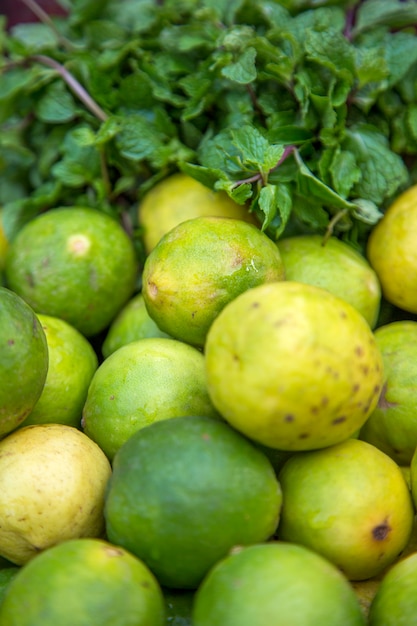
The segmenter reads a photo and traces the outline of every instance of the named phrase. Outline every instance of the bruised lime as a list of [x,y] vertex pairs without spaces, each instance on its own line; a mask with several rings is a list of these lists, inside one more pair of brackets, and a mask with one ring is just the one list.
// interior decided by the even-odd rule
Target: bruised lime
[[0,286],[0,436],[7,434],[16,428],[30,413],[41,396],[45,383],[47,375],[49,360],[47,340],[44,331],[38,318],[32,309],[20,296],[8,289]]
[[209,330],[205,350],[207,381],[210,396],[219,413],[233,426],[255,441],[279,450],[306,450],[328,446],[340,442],[353,435],[361,427],[377,404],[383,381],[383,369],[382,358],[371,329],[361,314],[347,302],[320,287],[289,281],[282,281],[256,287],[238,296],[224,308]]
[[80,207],[55,208],[40,215],[22,227],[11,244],[6,262],[6,277],[8,285],[31,305],[35,312],[63,319],[87,336],[95,335],[107,327],[133,293],[137,272],[137,264],[135,250],[131,240],[118,222],[108,215],[97,210]]
[[164,236],[146,259],[143,274],[143,295],[149,314],[163,331],[180,340],[200,347],[204,345],[208,329],[225,305],[241,293],[253,287],[267,282],[284,280],[283,265],[277,245],[255,226],[240,220],[217,217],[200,217],[181,223]]
[[247,545],[266,540],[274,533],[278,522],[282,499],[280,486],[273,469],[266,456],[241,435],[222,421],[200,416],[185,416],[157,422],[135,433],[119,450],[115,458],[105,506],[106,530],[110,541],[125,548],[143,560],[150,568],[164,587],[196,589],[209,569],[235,545]]
[[48,549],[21,568],[9,584],[6,596],[0,607],[0,626],[7,626],[133,626],[165,626],[164,602],[161,589],[155,577],[141,561],[120,547],[103,540],[86,538],[68,540]]
[[235,218],[257,224],[256,218],[248,211],[247,207],[235,203],[225,192],[212,190],[185,173],[177,172],[163,179],[147,192],[138,207],[138,220],[143,230],[143,239],[146,251],[150,252],[164,235],[178,224],[189,219],[202,216],[213,216]]

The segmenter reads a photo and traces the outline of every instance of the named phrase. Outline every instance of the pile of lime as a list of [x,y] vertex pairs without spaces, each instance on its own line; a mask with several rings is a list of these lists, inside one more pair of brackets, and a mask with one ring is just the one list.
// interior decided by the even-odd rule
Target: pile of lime
[[[272,240],[246,209],[179,173],[154,186],[138,209],[146,251],[144,260],[122,221],[91,208],[59,206],[31,219],[4,247],[4,284],[0,291],[0,626],[168,626],[318,626],[409,626],[415,618],[417,471],[415,289],[417,262],[411,224],[417,224],[417,185],[398,197],[372,232],[367,249],[362,253],[335,236],[299,233]],[[386,318],[386,304],[401,312],[401,319]]]

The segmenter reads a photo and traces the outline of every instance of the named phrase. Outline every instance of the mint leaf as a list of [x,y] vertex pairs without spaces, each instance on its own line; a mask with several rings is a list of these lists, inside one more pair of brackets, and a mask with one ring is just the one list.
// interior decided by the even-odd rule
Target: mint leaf
[[56,81],[46,88],[44,94],[39,100],[35,109],[36,114],[40,120],[51,124],[68,122],[74,119],[80,113],[80,109],[71,94],[66,87],[61,81]]
[[367,0],[358,6],[355,25],[353,35],[356,36],[363,31],[377,28],[380,25],[385,25],[394,28],[400,28],[408,25],[413,26],[417,23],[417,6],[415,0],[384,0],[384,3],[379,0]]
[[[258,202],[259,207],[263,214],[262,230],[270,231],[276,241],[284,231],[290,217],[292,208],[292,196],[287,185],[278,185],[268,184],[261,189]],[[273,223],[273,231],[271,228]]]
[[222,75],[232,81],[242,84],[248,84],[256,80],[257,74],[255,61],[257,53],[254,47],[248,47],[240,56],[236,61],[227,66],[222,69]]
[[360,180],[354,185],[354,193],[358,196],[380,205],[388,198],[393,195],[400,186],[406,184],[408,179],[407,169],[401,157],[390,150],[388,140],[379,132],[370,126],[363,124],[352,128],[347,131],[343,146],[354,155],[362,174]]

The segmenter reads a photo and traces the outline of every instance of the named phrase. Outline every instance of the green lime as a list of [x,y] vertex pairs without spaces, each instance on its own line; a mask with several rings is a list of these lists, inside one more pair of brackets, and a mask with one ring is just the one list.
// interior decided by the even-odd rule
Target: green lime
[[38,424],[16,430],[0,441],[0,554],[14,564],[23,565],[44,550],[67,539],[82,537],[101,537],[104,530],[104,519],[103,512],[105,491],[111,472],[109,461],[102,450],[90,439],[76,428],[61,424]]
[[113,321],[108,330],[102,345],[102,353],[105,359],[120,347],[137,340],[155,337],[168,337],[168,335],[159,329],[157,325],[149,315],[144,302],[143,295],[140,292],[129,300]]
[[43,390],[47,375],[49,357],[46,337],[39,320],[32,309],[20,296],[8,289],[0,286],[0,437],[14,430],[30,413],[39,399]]
[[349,583],[336,567],[317,554],[301,546],[278,541],[236,549],[215,565],[205,578],[197,591],[193,609],[193,626],[325,626],[365,626],[365,620],[354,592]]
[[247,207],[235,203],[226,192],[212,190],[190,176],[183,173],[178,172],[165,178],[156,184],[144,197],[138,206],[138,220],[143,229],[143,239],[146,251],[150,252],[164,235],[178,224],[189,219],[202,216],[213,216],[226,217],[244,220],[254,224],[258,223],[255,217],[248,211]]
[[291,281],[282,281],[256,287],[240,295],[227,305],[213,323],[208,334],[205,350],[208,389],[214,405],[230,424],[255,441],[280,450],[307,450],[328,446],[342,441],[353,435],[363,424],[377,403],[383,380],[382,358],[369,325],[358,311],[348,303],[323,288]]
[[417,611],[417,597],[415,592],[417,585],[417,553],[413,553],[407,557],[397,562],[387,571],[380,584],[371,604],[369,612],[369,626],[410,626],[415,623]]
[[167,587],[195,589],[210,568],[234,546],[251,544],[268,539],[276,530],[282,501],[280,486],[269,460],[245,438],[222,421],[200,416],[185,416],[157,422],[135,433],[120,449],[115,458],[105,506],[106,529],[110,541],[122,546],[143,560],[155,574],[162,585]]
[[142,292],[149,314],[160,328],[173,337],[199,347],[203,347],[209,326],[224,307],[239,294],[253,287],[267,282],[283,280],[284,272],[282,261],[277,246],[266,235],[253,225],[240,220],[218,217],[199,217],[181,223],[164,236],[148,256],[144,264]]
[[38,314],[38,318],[46,335],[49,355],[49,366],[46,381],[41,395],[33,410],[25,420],[22,425],[45,423],[61,423],[80,428],[82,412],[91,380],[98,366],[98,358],[92,346],[86,338],[70,324],[59,318]]
[[0,569],[0,605],[1,605],[10,583],[14,578],[19,571],[20,567],[11,565],[13,566]]
[[335,564],[351,580],[364,580],[378,575],[387,567],[393,563],[408,544],[413,529],[414,511],[410,491],[400,468],[390,457],[372,445],[360,440],[350,439],[325,449],[293,454],[286,462],[278,476],[283,492],[283,508],[277,537],[283,540],[300,544],[317,552]]
[[9,585],[4,601],[0,606],[0,626],[164,626],[164,603],[161,589],[156,579],[141,561],[120,547],[99,539],[73,539],[52,547],[40,554],[18,572]]
[[415,286],[417,278],[417,248],[415,244],[417,236],[417,185],[414,185],[399,195],[386,211],[382,219],[375,225],[370,234],[367,246],[367,258],[378,276],[382,287],[382,293],[387,301],[408,312],[417,313],[417,292]]
[[379,312],[381,296],[381,288],[377,275],[363,256],[349,245],[332,236],[325,241],[321,235],[301,235],[282,239],[277,243],[284,263],[286,279],[314,285],[328,289],[332,293],[344,299],[357,309],[365,318],[373,329],[376,324]]
[[137,261],[133,243],[118,222],[107,214],[92,209],[80,207],[65,207],[51,210],[38,216],[23,227],[11,243],[6,263],[6,277],[8,285],[29,303],[36,312],[64,319],[86,336],[92,336],[106,328],[133,293],[137,274]]
[[416,378],[417,368],[417,322],[411,321],[397,321],[378,328],[375,332],[375,338],[382,355],[384,363],[385,381],[376,407],[363,426],[360,432],[360,438],[376,446],[390,456],[400,465],[409,465],[417,445],[417,382]]
[[206,415],[210,417],[219,417],[211,402],[207,389],[203,354],[195,348],[175,340],[163,338],[149,338],[130,343],[120,348],[106,359],[99,367],[92,379],[83,411],[82,426],[86,434],[97,443],[111,460],[124,442],[138,430],[156,421],[184,415]]

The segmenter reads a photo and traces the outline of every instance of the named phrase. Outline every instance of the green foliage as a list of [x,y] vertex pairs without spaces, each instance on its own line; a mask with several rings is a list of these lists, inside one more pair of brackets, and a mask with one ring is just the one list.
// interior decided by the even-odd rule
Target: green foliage
[[417,129],[417,55],[416,36],[417,10],[415,0],[314,1],[304,0],[169,0],[159,3],[150,0],[61,0],[68,17],[53,17],[51,23],[22,24],[0,34],[0,205],[4,206],[5,228],[10,238],[32,217],[54,206],[87,205],[118,215],[137,233],[136,207],[141,195],[157,181],[180,168],[214,189],[221,189],[259,215],[265,231],[275,239],[295,229],[323,233],[330,230],[358,247],[394,197],[416,179]]

